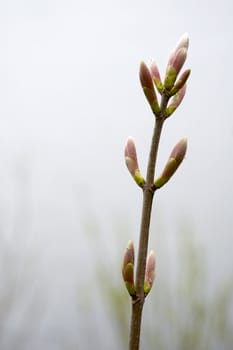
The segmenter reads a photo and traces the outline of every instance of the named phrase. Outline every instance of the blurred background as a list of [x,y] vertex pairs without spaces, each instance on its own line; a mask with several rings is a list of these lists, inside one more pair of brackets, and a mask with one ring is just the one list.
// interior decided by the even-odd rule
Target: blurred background
[[232,1],[210,1],[104,0],[97,1],[63,0],[9,0],[0,2],[0,346],[0,350],[28,350],[127,349],[130,312],[130,301],[121,279],[121,260],[127,241],[132,238],[137,248],[142,198],[140,190],[134,183],[126,169],[123,154],[126,140],[129,135],[135,138],[141,171],[145,174],[153,123],[153,117],[139,85],[138,69],[141,59],[148,63],[155,58],[163,76],[169,53],[181,35],[187,31],[190,37],[190,47],[185,67],[193,69],[184,101],[165,126],[160,146],[157,172],[161,171],[175,143],[183,136],[188,137],[188,150],[186,158],[179,170],[166,186],[158,192],[154,202],[149,249],[155,249],[157,261],[157,279],[145,305],[142,334],[142,349],[184,349],[223,350],[232,348],[233,303],[232,207],[233,139],[232,57],[233,49]]

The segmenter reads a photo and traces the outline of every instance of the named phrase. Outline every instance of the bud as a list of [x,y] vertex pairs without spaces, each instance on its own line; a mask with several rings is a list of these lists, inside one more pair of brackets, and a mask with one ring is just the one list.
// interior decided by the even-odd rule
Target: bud
[[177,44],[175,48],[172,51],[169,58],[166,70],[165,78],[164,83],[164,87],[169,91],[173,87],[177,77],[186,59],[189,41],[188,35],[184,34],[180,39]]
[[145,95],[149,103],[154,114],[157,115],[160,113],[160,110],[153,82],[152,77],[150,71],[144,62],[141,62],[139,74],[140,78],[141,85],[143,89]]
[[143,177],[141,176],[138,164],[137,157],[136,149],[134,141],[131,137],[129,137],[125,149],[125,159],[126,165],[130,173],[134,179],[137,184],[142,188],[145,183],[145,181]]
[[163,92],[163,86],[160,75],[157,65],[155,62],[156,61],[153,61],[150,68],[151,72],[151,75],[153,80],[156,87],[160,94],[161,93]]
[[182,101],[185,95],[186,89],[186,85],[184,85],[172,98],[170,103],[166,109],[166,118],[168,117],[175,111]]
[[174,86],[171,90],[169,94],[171,95],[169,96],[172,96],[176,94],[185,84],[191,72],[191,71],[192,70],[188,69],[183,72]]
[[180,71],[186,59],[187,55],[187,49],[185,48],[181,48],[173,54],[170,59],[168,64],[168,68],[169,67],[175,68],[174,69],[177,75]]
[[173,53],[173,54],[170,59],[167,67],[165,76],[164,87],[168,90],[169,90],[173,87],[177,77],[186,59],[187,53],[187,49],[183,48],[180,48],[177,52]]
[[155,259],[155,255],[153,251],[151,251],[147,258],[145,276],[144,289],[145,297],[149,293],[152,287],[155,277],[156,273],[155,272],[155,267],[156,263]]
[[133,241],[130,240],[125,251],[123,259],[122,272],[123,279],[125,283],[127,289],[130,295],[132,296],[136,294],[136,292],[134,284],[134,248]]
[[154,184],[157,189],[162,187],[173,175],[183,160],[185,156],[187,147],[187,141],[184,137],[176,144],[171,153],[167,163],[162,173],[159,178],[157,178]]

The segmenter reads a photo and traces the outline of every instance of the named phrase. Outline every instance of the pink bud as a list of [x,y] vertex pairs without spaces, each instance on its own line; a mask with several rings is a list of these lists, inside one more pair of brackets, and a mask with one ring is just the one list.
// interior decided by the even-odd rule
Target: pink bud
[[171,159],[174,158],[177,162],[178,166],[182,162],[185,156],[187,148],[187,140],[186,138],[182,138],[174,147],[171,153],[169,158]]
[[177,143],[173,149],[162,173],[156,180],[154,184],[156,189],[157,188],[161,188],[173,175],[183,160],[185,156],[187,148],[187,139],[183,138]]
[[147,258],[145,276],[144,291],[146,295],[149,293],[152,287],[155,277],[155,267],[156,263],[155,259],[155,255],[153,251],[151,251]]
[[190,69],[186,69],[180,76],[178,80],[175,84],[173,88],[172,88],[170,92],[170,96],[175,95],[185,84],[190,75],[191,71]]
[[138,165],[136,149],[134,141],[131,137],[129,137],[125,148],[125,159],[127,167],[132,176],[134,177],[136,172],[138,169]]
[[182,101],[185,95],[186,91],[186,85],[185,85],[172,97],[171,101],[168,106],[166,110],[166,117],[168,117],[175,111]]
[[167,71],[169,74],[169,70],[172,68],[174,69],[177,75],[180,71],[186,59],[187,55],[187,49],[185,48],[180,48],[180,49],[174,52],[171,56],[168,63]]
[[160,75],[157,65],[155,61],[153,61],[150,68],[151,70],[151,75],[154,82],[156,86],[156,87],[161,94],[163,90],[163,86]]
[[189,42],[188,35],[184,34],[180,39],[177,44],[175,48],[172,51],[169,58],[166,70],[164,85],[167,90],[169,90],[173,87],[177,77],[186,59]]
[[141,62],[139,72],[140,81],[143,88],[145,88],[145,87],[153,91],[154,89],[154,87],[152,77],[150,72],[148,68],[144,62]]
[[173,66],[177,72],[177,74],[178,74],[184,63],[186,58],[189,45],[189,38],[187,33],[184,33],[180,38],[175,47],[172,51],[169,58],[168,62],[168,66]]
[[122,274],[125,285],[128,291],[131,296],[135,295],[136,291],[135,292],[134,279],[134,246],[132,241],[129,241],[125,252],[124,255],[122,267]]
[[126,165],[130,173],[134,179],[137,184],[142,188],[145,183],[145,181],[143,177],[141,176],[138,164],[137,157],[136,149],[134,141],[131,137],[129,137],[125,149],[125,159]]
[[154,84],[152,78],[150,70],[148,68],[144,62],[141,62],[140,67],[139,75],[141,84],[142,87],[147,100],[148,100],[149,103],[154,114],[157,115],[160,113],[160,110],[158,102],[156,93],[154,88]]
[[128,263],[132,263],[134,266],[134,245],[132,240],[130,240],[127,245],[124,256],[123,263],[123,267],[127,265]]

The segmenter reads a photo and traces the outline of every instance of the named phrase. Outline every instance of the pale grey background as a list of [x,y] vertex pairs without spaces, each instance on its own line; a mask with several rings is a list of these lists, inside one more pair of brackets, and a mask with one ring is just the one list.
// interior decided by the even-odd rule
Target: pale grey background
[[[158,193],[154,209],[155,215],[166,233],[168,250],[175,244],[177,227],[183,222],[192,227],[200,245],[206,249],[212,289],[232,272],[232,227],[233,223],[232,206],[233,139],[232,56],[232,1],[217,1],[86,1],[27,1],[9,0],[0,2],[0,213],[2,276],[1,291],[15,301],[2,319],[1,349],[14,349],[13,339],[22,344],[22,349],[65,349],[72,348],[72,336],[77,338],[81,349],[88,349],[85,331],[80,331],[86,324],[76,315],[82,312],[78,295],[85,293],[82,281],[89,285],[95,270],[92,264],[107,248],[113,257],[120,255],[129,238],[134,238],[136,246],[141,206],[140,192],[131,179],[124,165],[123,150],[128,135],[132,135],[136,142],[141,171],[145,173],[153,119],[140,87],[138,79],[138,68],[141,60],[149,61],[155,58],[163,75],[169,52],[183,33],[187,31],[190,37],[190,47],[186,64],[192,71],[184,101],[172,118],[166,124],[160,148],[159,167],[161,171],[174,144],[183,136],[188,137],[188,153],[183,165],[166,187]],[[92,248],[88,236],[88,227],[97,231],[104,242],[92,240]],[[150,247],[156,249],[156,232],[152,232]],[[101,321],[92,326],[98,328],[99,336],[106,334],[101,328]],[[101,307],[95,307],[94,317],[101,318]],[[121,273],[116,265],[114,274]],[[122,232],[125,227],[130,228],[126,233]],[[43,324],[39,321],[42,312]],[[97,254],[92,260],[93,250]],[[111,331],[107,334],[111,340]],[[121,229],[121,237],[117,237]]]

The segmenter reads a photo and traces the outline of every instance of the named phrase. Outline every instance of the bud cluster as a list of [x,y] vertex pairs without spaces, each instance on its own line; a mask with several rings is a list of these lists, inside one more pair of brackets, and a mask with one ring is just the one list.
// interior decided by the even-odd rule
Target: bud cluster
[[[171,116],[181,103],[186,93],[186,82],[190,74],[190,69],[185,70],[178,78],[178,76],[186,60],[189,43],[189,39],[187,34],[184,34],[171,52],[167,64],[164,82],[162,82],[159,70],[154,60],[149,69],[144,62],[141,61],[139,73],[140,81],[145,95],[156,118],[163,118],[163,120]],[[174,148],[161,176],[154,182],[154,188],[157,189],[163,186],[172,176],[184,158],[187,146],[187,141],[183,138]],[[125,149],[125,160],[127,168],[137,184],[143,189],[146,182],[140,172],[137,158],[136,147],[133,139],[130,137],[127,142]],[[156,90],[163,96],[166,96],[166,105],[159,105]],[[174,149],[177,152],[174,156]],[[179,161],[176,159],[179,154]]]
[[[122,270],[122,274],[124,282],[129,294],[130,294],[132,298],[136,296],[136,289],[134,281],[134,248],[133,241],[130,240],[126,248],[123,259]],[[151,251],[148,256],[147,258],[145,275],[144,286],[144,293],[146,297],[149,293],[152,287],[155,277],[155,255],[153,251]]]
[[170,54],[167,65],[165,75],[164,82],[162,82],[157,64],[153,61],[149,69],[144,62],[141,62],[139,74],[141,85],[147,100],[153,112],[156,117],[161,117],[161,108],[158,102],[156,91],[156,88],[159,94],[165,95],[169,98],[174,96],[171,102],[168,106],[165,114],[165,118],[169,117],[175,110],[181,102],[185,94],[186,89],[185,85],[188,78],[190,74],[190,69],[185,70],[178,78],[178,76],[186,60],[189,43],[189,39],[187,34],[184,34],[180,39],[175,47]]

